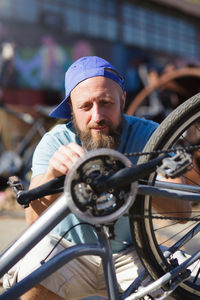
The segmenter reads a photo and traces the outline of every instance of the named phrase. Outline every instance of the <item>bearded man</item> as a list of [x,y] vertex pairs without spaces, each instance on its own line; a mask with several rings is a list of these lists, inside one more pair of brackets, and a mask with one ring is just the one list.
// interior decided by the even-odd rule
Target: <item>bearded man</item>
[[[81,58],[72,64],[66,73],[65,80],[65,87],[66,97],[54,110],[50,115],[55,118],[72,119],[65,124],[60,124],[56,126],[42,138],[34,153],[32,169],[33,173],[30,188],[34,188],[52,179],[66,174],[73,164],[89,150],[100,148],[112,148],[122,153],[141,152],[149,138],[157,127],[157,124],[151,121],[124,115],[123,110],[125,105],[126,93],[124,87],[124,79],[110,63],[100,57],[89,56]],[[67,264],[22,296],[22,300],[45,299],[72,299],[76,300],[84,297],[96,295],[107,296],[106,287],[101,259],[95,256],[87,256],[75,259]],[[30,252],[20,263],[17,271],[11,275],[20,280],[37,267],[68,228],[72,228],[56,248],[49,258],[65,248],[74,244],[96,242],[97,238],[93,227],[85,225],[75,226],[81,222],[75,215],[71,213],[55,227],[53,231],[36,246]],[[133,243],[129,227],[129,217],[122,216],[116,222],[114,228],[114,238],[111,242],[114,257],[116,272],[120,290],[124,291],[143,268],[133,247]],[[60,195],[50,195],[37,200],[31,203],[30,207],[26,209],[26,220],[31,225],[41,214]],[[154,204],[162,211],[189,211],[189,203],[170,199],[161,203],[166,207],[160,207],[158,202]],[[137,164],[137,157],[131,157],[132,163]]]

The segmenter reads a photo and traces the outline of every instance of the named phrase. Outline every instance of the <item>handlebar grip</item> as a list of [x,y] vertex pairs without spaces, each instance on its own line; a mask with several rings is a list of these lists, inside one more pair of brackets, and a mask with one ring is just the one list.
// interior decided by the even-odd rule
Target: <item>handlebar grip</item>
[[44,184],[43,184],[36,188],[26,191],[19,191],[17,194],[17,201],[19,204],[24,206],[27,207],[31,201],[32,201],[45,196],[59,193],[63,192],[64,188],[64,185],[65,175],[63,175],[50,181]]

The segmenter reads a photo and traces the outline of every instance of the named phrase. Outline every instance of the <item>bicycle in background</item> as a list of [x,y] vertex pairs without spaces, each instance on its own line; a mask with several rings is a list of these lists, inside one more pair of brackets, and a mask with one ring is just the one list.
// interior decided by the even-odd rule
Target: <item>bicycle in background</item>
[[12,116],[18,120],[21,121],[24,126],[28,126],[29,128],[27,131],[25,136],[16,143],[11,149],[7,149],[4,142],[2,138],[0,144],[0,176],[5,183],[9,177],[15,174],[16,176],[20,177],[25,187],[27,188],[29,184],[33,151],[41,138],[46,132],[55,122],[52,118],[48,117],[48,113],[50,110],[50,108],[46,109],[45,107],[41,106],[35,106],[34,108],[37,113],[41,116],[38,118],[33,117],[30,113],[17,112],[12,108],[1,101],[0,104],[0,109],[7,114]]

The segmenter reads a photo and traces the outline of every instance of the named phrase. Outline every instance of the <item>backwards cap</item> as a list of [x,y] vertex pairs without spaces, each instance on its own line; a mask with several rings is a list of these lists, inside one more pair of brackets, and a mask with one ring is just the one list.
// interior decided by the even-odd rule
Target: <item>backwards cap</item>
[[65,99],[49,114],[51,117],[68,119],[71,118],[71,111],[68,102],[71,91],[81,82],[87,79],[92,77],[101,76],[109,78],[113,80],[119,84],[124,91],[124,80],[122,76],[118,74],[117,70],[108,62],[100,57],[94,56],[87,56],[79,59],[72,64],[69,68],[65,74]]

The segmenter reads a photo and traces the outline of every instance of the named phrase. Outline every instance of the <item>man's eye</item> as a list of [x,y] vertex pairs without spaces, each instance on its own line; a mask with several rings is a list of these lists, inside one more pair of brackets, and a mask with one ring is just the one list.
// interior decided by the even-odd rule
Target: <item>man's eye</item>
[[106,101],[102,101],[101,104],[107,106],[113,104],[110,102]]
[[81,109],[86,110],[91,108],[91,105],[92,104],[88,103],[83,105],[82,104]]

